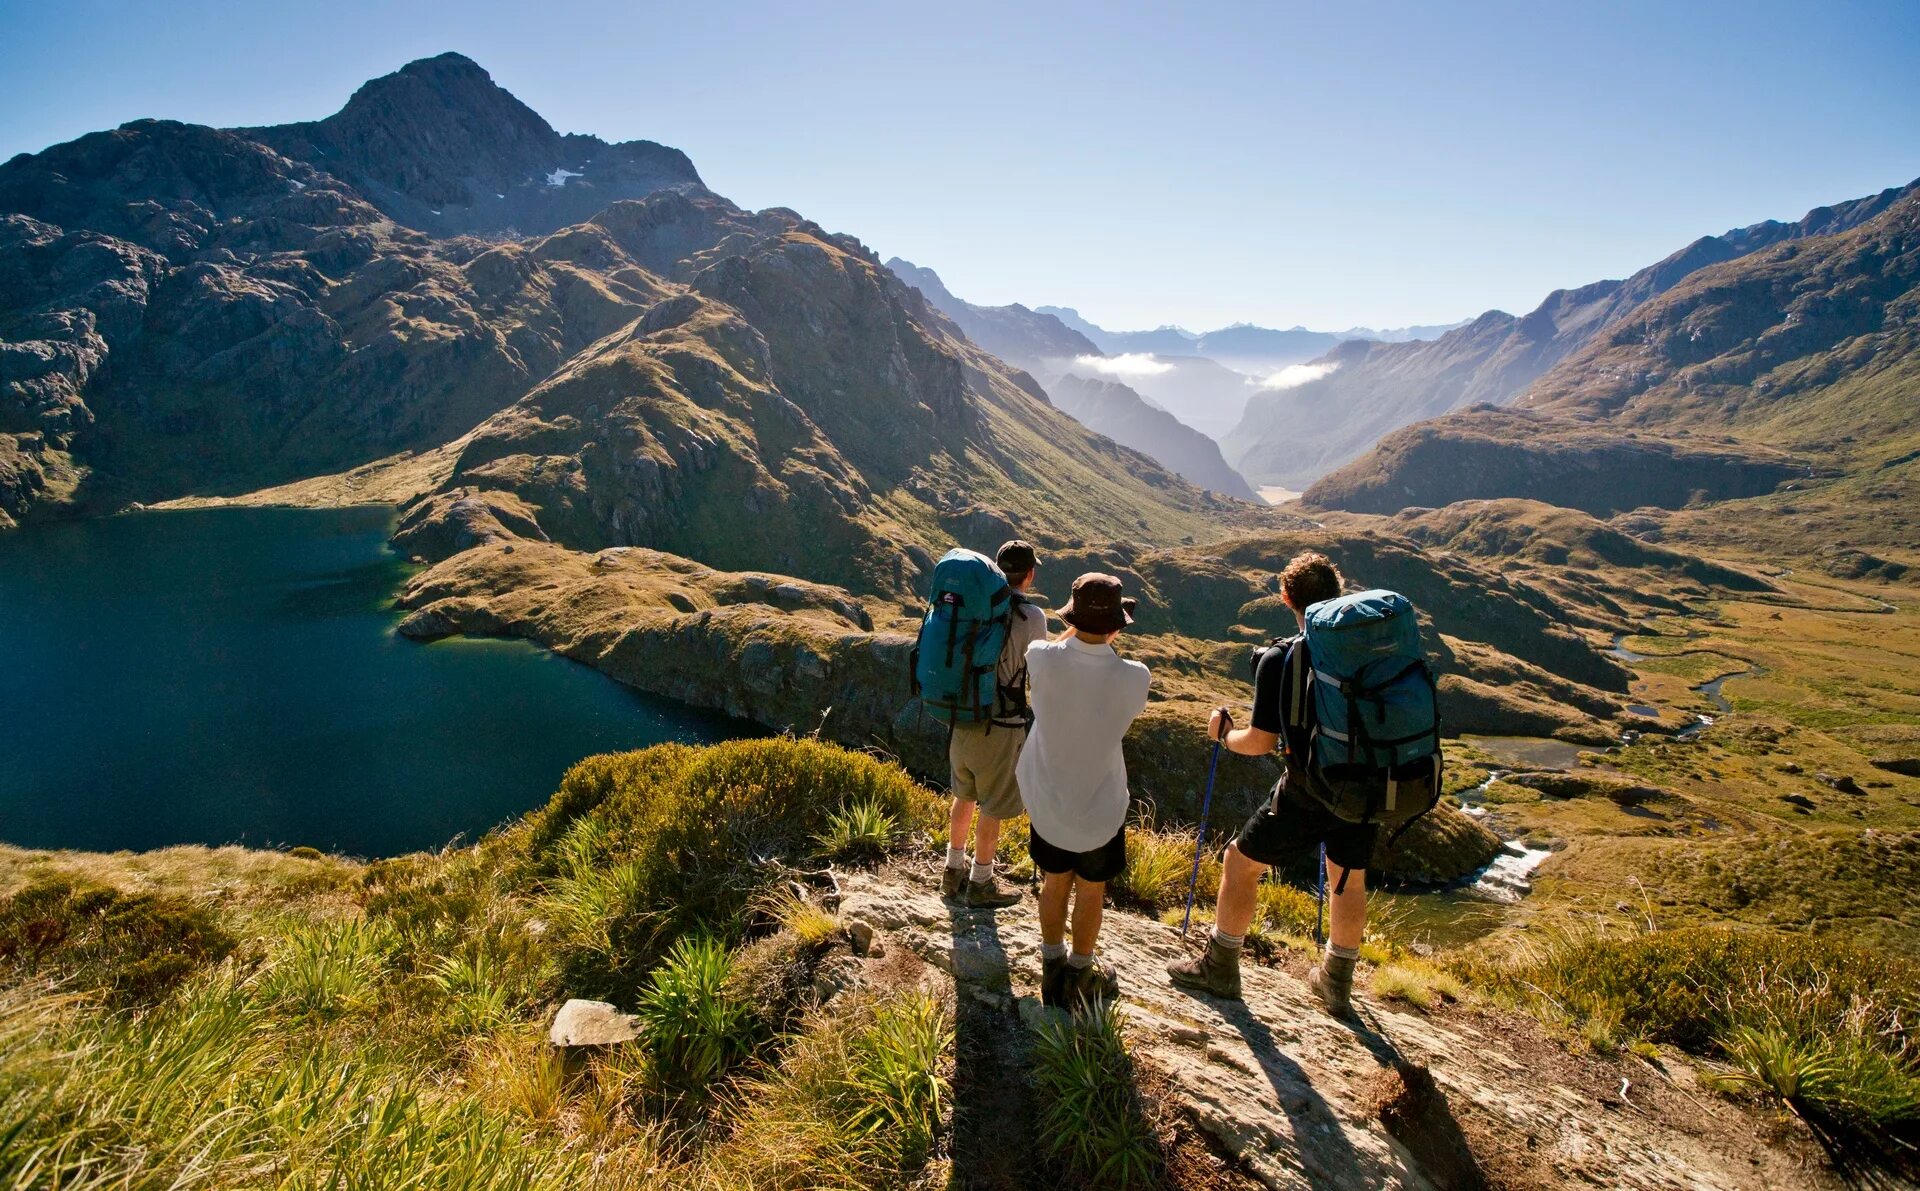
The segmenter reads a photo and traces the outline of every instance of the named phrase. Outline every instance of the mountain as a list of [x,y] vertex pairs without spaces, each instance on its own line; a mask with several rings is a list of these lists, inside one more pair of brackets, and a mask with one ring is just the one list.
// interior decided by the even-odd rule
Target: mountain
[[684,153],[649,141],[610,143],[589,135],[560,135],[544,119],[491,80],[488,73],[463,55],[448,53],[418,61],[363,85],[338,113],[318,121],[233,130],[294,160],[319,164],[397,221],[438,235],[507,232],[542,234],[585,220],[611,203],[675,185],[700,185],[700,177]]
[[1078,356],[1100,354],[1100,348],[1050,314],[1034,311],[1018,304],[996,307],[978,306],[955,297],[933,270],[894,256],[885,266],[909,285],[919,289],[931,304],[954,321],[972,342],[1016,366],[1038,375]]
[[[1044,544],[1121,536],[1168,543],[1213,529],[1234,508],[1057,412],[1032,380],[981,350],[861,245],[782,209],[750,213],[703,189],[676,151],[559,136],[463,57],[442,55],[368,84],[335,116],[312,124],[235,130],[144,120],[0,164],[0,517],[15,520],[325,480],[341,500],[373,483],[389,499],[413,498],[403,536],[414,554],[453,550],[502,526],[579,547],[657,544],[742,569],[773,569],[877,592],[909,588],[929,558],[922,543],[1024,534]],[[513,218],[561,223],[590,201],[591,217],[534,237],[445,235],[486,221],[485,188],[578,160],[593,188],[525,181]]]
[[[1410,427],[1307,491],[1307,501],[1324,506],[1381,511],[1474,498],[1531,496],[1578,508],[1699,505],[1700,499],[1761,498],[1728,510],[1691,509],[1680,517],[1698,533],[1709,517],[1723,527],[1722,541],[1783,542],[1806,552],[1838,542],[1875,543],[1909,550],[1920,535],[1916,482],[1920,477],[1920,246],[1920,185],[1853,205],[1875,212],[1863,222],[1837,208],[1831,234],[1778,236],[1771,245],[1691,273],[1596,333],[1584,347],[1530,385],[1511,411],[1469,410]],[[1592,446],[1578,470],[1568,467],[1568,450],[1581,442]]]
[[1243,396],[1244,379],[1208,361],[1195,358],[1148,362],[1146,368],[1161,375],[1128,376],[1168,400],[1146,400],[1136,388],[1102,379],[1109,368],[1124,368],[1129,361],[1105,361],[1099,348],[1054,316],[1019,306],[985,307],[968,303],[952,294],[934,271],[895,257],[886,266],[956,323],[971,341],[1037,377],[1054,403],[1090,429],[1137,450],[1201,488],[1248,500],[1256,499],[1251,487],[1221,459],[1218,444],[1179,415],[1199,413],[1205,426],[1223,426],[1230,420],[1221,409],[1208,413],[1188,399],[1191,394],[1224,387],[1234,410]]
[[1326,366],[1322,375],[1250,399],[1243,420],[1226,439],[1228,460],[1256,483],[1276,483],[1299,489],[1353,459],[1398,427],[1477,403],[1510,404],[1533,382],[1651,299],[1667,291],[1698,270],[1794,240],[1843,232],[1877,217],[1907,191],[1895,188],[1861,199],[1816,209],[1794,223],[1768,221],[1697,241],[1622,281],[1604,281],[1551,294],[1524,318],[1493,310],[1433,341],[1386,344],[1358,341],[1343,344],[1314,363]]
[[1199,337],[1180,328],[1168,325],[1149,331],[1118,332],[1106,330],[1084,320],[1075,309],[1055,306],[1040,306],[1035,308],[1037,312],[1057,317],[1063,324],[1092,341],[1100,352],[1113,355],[1144,352],[1181,355],[1191,353]]
[[1048,384],[1047,391],[1054,404],[1064,412],[1115,441],[1146,454],[1199,487],[1253,502],[1258,497],[1244,479],[1224,462],[1218,443],[1147,401],[1126,385],[1068,374]]

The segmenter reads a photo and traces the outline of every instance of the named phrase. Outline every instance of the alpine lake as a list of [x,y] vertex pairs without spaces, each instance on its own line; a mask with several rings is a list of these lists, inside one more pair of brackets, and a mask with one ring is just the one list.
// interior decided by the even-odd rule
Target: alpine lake
[[368,857],[389,856],[472,838],[545,802],[568,767],[583,756],[670,741],[699,742],[756,734],[754,726],[639,693],[524,641],[452,639],[423,645],[396,635],[392,597],[414,568],[389,548],[393,509],[365,506],[333,509],[219,508],[134,513],[96,520],[33,525],[0,535],[0,841],[32,848],[139,850],[178,844],[298,846]]

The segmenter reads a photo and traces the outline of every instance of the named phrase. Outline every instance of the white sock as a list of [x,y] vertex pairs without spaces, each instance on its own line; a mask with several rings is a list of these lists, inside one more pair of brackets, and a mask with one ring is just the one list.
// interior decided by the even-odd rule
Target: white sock
[[1216,927],[1213,933],[1213,940],[1223,948],[1231,950],[1239,950],[1244,944],[1244,935],[1230,935],[1220,930]]
[[1084,969],[1092,965],[1094,958],[1092,953],[1083,954],[1076,952],[1072,952],[1067,957],[1068,966],[1075,969]]
[[1326,953],[1328,957],[1355,960],[1359,957],[1359,947],[1346,947],[1329,942],[1326,947]]
[[946,865],[950,868],[958,869],[967,867],[970,859],[964,849],[949,846],[947,850]]
[[1047,961],[1063,959],[1068,956],[1068,945],[1064,942],[1056,944],[1042,944],[1042,958]]
[[974,859],[971,866],[970,880],[976,882],[986,881],[993,876],[993,864],[991,860],[984,863]]

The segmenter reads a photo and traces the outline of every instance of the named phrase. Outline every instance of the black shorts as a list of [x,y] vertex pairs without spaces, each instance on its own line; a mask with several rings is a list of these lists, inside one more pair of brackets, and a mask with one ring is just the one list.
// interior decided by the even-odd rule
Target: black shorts
[[1074,852],[1059,848],[1047,842],[1034,830],[1029,831],[1029,853],[1035,865],[1042,873],[1057,874],[1072,872],[1085,881],[1099,883],[1111,880],[1124,870],[1126,858],[1124,826],[1106,843],[1090,851]]
[[1367,869],[1378,838],[1378,823],[1360,825],[1343,821],[1312,797],[1289,793],[1283,786],[1274,798],[1260,806],[1242,828],[1235,842],[1241,854],[1259,863],[1277,868],[1309,857],[1324,842],[1329,861],[1343,869]]

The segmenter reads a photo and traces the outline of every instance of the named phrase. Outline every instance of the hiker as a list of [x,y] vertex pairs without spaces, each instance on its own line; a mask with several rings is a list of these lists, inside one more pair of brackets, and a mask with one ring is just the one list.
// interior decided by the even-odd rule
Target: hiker
[[[970,908],[996,908],[1019,902],[1022,892],[995,874],[994,859],[1002,822],[1025,813],[1014,769],[1028,730],[1026,649],[1047,636],[1046,613],[1024,597],[1031,591],[1039,563],[1034,546],[1023,540],[1012,540],[1000,546],[994,562],[1009,592],[1004,640],[995,663],[991,701],[983,718],[952,717],[949,750],[952,798],[949,841],[941,885],[942,897],[956,898]],[[974,834],[971,856],[966,849],[969,830]]]
[[[1144,664],[1119,658],[1111,642],[1131,621],[1135,600],[1124,596],[1120,579],[1094,571],[1079,576],[1060,615],[1068,627],[1057,639],[1032,644],[1025,655],[1031,686],[1033,728],[1018,761],[1018,779],[1030,821],[1030,854],[1042,877],[1039,910],[1043,947],[1042,1003],[1070,1007],[1117,996],[1118,982],[1110,969],[1095,962],[1095,948],[1102,919],[1106,882],[1121,873],[1125,863],[1125,822],[1131,801],[1121,739],[1147,703],[1150,674]],[[1071,952],[1066,942],[1070,899],[1072,904]]]
[[1324,847],[1324,888],[1331,891],[1331,921],[1324,954],[1308,975],[1309,986],[1335,1015],[1351,1014],[1351,985],[1366,920],[1366,869],[1383,826],[1400,827],[1438,802],[1440,766],[1437,696],[1419,644],[1418,621],[1411,604],[1394,592],[1370,591],[1342,598],[1343,577],[1327,557],[1309,551],[1293,558],[1281,575],[1281,596],[1301,624],[1302,634],[1274,642],[1258,655],[1250,724],[1236,728],[1224,706],[1209,714],[1208,737],[1241,755],[1262,756],[1282,746],[1287,768],[1268,802],[1253,814],[1226,850],[1211,939],[1204,952],[1167,968],[1174,985],[1236,1000],[1241,997],[1240,958],[1244,937],[1256,910],[1258,883],[1269,868]]

